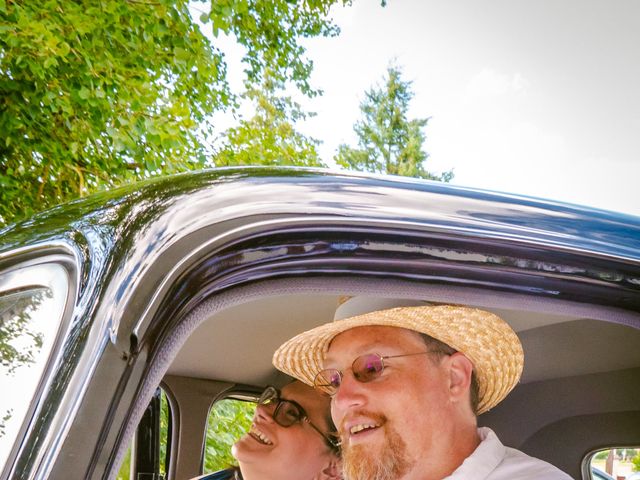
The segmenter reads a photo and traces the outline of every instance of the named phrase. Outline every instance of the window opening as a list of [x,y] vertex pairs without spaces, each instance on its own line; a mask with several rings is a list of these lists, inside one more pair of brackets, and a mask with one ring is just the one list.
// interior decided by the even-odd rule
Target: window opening
[[117,480],[164,480],[167,476],[171,454],[172,420],[170,405],[166,393],[162,388],[157,388],[137,428],[135,437],[126,453],[119,471],[116,477]]
[[241,437],[248,432],[256,409],[256,402],[227,398],[214,403],[208,416],[203,459],[203,473],[211,473],[238,465],[236,460],[232,457],[231,449],[234,443]]
[[589,471],[591,475],[591,480],[640,480],[640,446],[633,448],[612,448],[600,450],[591,456],[589,462]]

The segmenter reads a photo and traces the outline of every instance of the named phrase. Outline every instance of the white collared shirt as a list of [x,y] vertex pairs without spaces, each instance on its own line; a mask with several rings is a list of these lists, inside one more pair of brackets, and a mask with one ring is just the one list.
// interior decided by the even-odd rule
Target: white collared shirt
[[531,457],[520,451],[503,445],[494,432],[486,427],[482,427],[477,430],[481,441],[473,453],[449,476],[443,480],[560,480],[572,480],[570,476],[548,463],[536,458]]

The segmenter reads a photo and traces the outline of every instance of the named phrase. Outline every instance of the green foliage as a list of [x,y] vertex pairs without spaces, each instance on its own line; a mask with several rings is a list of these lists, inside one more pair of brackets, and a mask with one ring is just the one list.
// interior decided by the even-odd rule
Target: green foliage
[[229,399],[224,399],[215,404],[208,418],[204,459],[204,472],[206,473],[224,469],[237,464],[231,453],[231,446],[241,437],[248,432],[257,406],[253,403]]
[[283,90],[284,83],[272,77],[269,70],[259,89],[248,84],[245,97],[255,103],[255,115],[250,119],[241,121],[239,126],[230,129],[226,132],[222,147],[215,160],[217,166],[239,165],[286,165],[309,166],[324,166],[319,157],[317,150],[318,140],[304,136],[295,129],[295,122],[307,118],[310,114],[305,113],[300,106],[288,96],[278,96],[277,92]]
[[5,435],[6,431],[6,426],[7,422],[11,419],[13,413],[13,409],[8,409],[10,410],[6,411],[0,419],[0,438],[1,438]]
[[16,211],[26,215],[38,209],[120,181],[139,179],[159,170],[172,171],[190,167],[188,159],[196,158],[200,146],[192,132],[195,122],[202,121],[213,110],[210,105],[223,105],[229,102],[221,53],[211,46],[190,19],[186,1],[128,2],[105,0],[100,2],[78,1],[8,2],[2,14],[0,49],[0,96],[1,100],[0,129],[4,135],[0,148],[0,182],[3,187],[0,213],[8,222]]
[[[151,176],[202,167],[208,163],[203,140],[212,135],[211,113],[233,106],[235,98],[227,82],[224,52],[209,41],[190,17],[187,0],[42,0],[0,1],[0,132],[0,225],[31,215],[35,211],[102,189]],[[276,81],[292,80],[307,95],[317,94],[307,83],[313,64],[306,59],[298,38],[337,34],[337,28],[325,18],[331,5],[341,0],[309,0],[300,4],[286,0],[215,0],[201,19],[210,23],[215,35],[230,35],[246,48],[245,62],[248,82],[259,85],[267,67]]]
[[[160,452],[159,456],[160,462],[159,469],[160,475],[166,478],[166,463],[167,447],[170,441],[169,434],[170,411],[167,396],[164,390],[160,389],[161,393],[160,398],[160,433],[159,437],[160,443],[159,447]],[[126,453],[115,480],[129,480],[131,477],[131,473],[132,447],[129,447]]]
[[408,119],[409,102],[413,97],[411,82],[402,80],[400,68],[390,66],[387,70],[387,77],[383,79],[383,85],[372,88],[365,93],[365,99],[361,104],[362,119],[355,124],[354,130],[358,138],[358,147],[354,148],[344,144],[340,145],[335,160],[341,166],[355,170],[423,178],[448,182],[453,178],[453,171],[446,172],[439,176],[426,171],[423,165],[429,155],[422,149],[426,138],[423,129],[428,124],[428,119]]
[[166,476],[167,472],[165,467],[168,460],[167,457],[167,447],[170,441],[169,434],[170,413],[168,400],[165,392],[161,389],[161,394],[160,401],[161,399],[160,430],[160,456],[159,454],[160,462],[160,474]]
[[200,17],[202,21],[212,20],[213,36],[218,36],[220,32],[233,34],[237,41],[247,49],[245,59],[247,78],[250,84],[261,84],[264,78],[264,71],[271,69],[271,74],[278,82],[290,79],[307,95],[315,95],[319,92],[311,88],[308,80],[314,64],[305,57],[305,49],[298,43],[297,39],[321,36],[336,36],[340,30],[326,18],[332,5],[339,2],[345,5],[351,4],[351,0],[306,0],[298,2],[287,0],[213,0],[211,7],[211,14]]
[[633,471],[636,472],[640,472],[640,449],[637,449],[634,456],[631,458],[631,462],[633,465]]
[[131,476],[130,474],[131,470],[131,460],[132,448],[129,448],[126,453],[119,471],[116,477],[116,480],[129,480]]

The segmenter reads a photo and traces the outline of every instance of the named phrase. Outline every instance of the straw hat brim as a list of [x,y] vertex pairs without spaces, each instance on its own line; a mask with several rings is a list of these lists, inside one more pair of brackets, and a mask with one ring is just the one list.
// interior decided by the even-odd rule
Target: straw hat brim
[[518,337],[508,324],[495,314],[479,309],[447,305],[432,306],[401,307],[372,312],[328,323],[300,334],[289,340],[277,349],[273,357],[274,366],[285,373],[309,385],[313,385],[315,376],[323,367],[323,361],[333,338],[345,331],[353,328],[367,326],[386,326],[403,328],[426,334],[443,342],[466,356],[472,363],[478,380],[479,394],[478,414],[488,411],[502,401],[518,382],[523,369],[524,357],[522,346]]

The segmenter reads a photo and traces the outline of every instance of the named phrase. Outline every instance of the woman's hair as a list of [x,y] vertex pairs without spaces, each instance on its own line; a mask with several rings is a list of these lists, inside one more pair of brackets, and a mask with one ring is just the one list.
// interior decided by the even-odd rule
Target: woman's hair
[[[336,427],[331,416],[330,407],[324,416],[328,427],[328,430],[325,435],[329,439],[325,438],[325,443],[332,453],[339,457],[341,456],[340,442],[340,438]],[[285,386],[296,382],[304,383],[299,381],[301,380],[286,376],[291,380],[285,384]],[[324,395],[318,391],[314,389],[318,395]],[[327,440],[330,439],[331,441]]]
[[334,442],[325,441],[327,445],[334,454],[339,457],[341,456],[340,439],[337,429],[332,419],[330,409],[329,410],[326,415],[326,419],[329,430],[326,435]]

